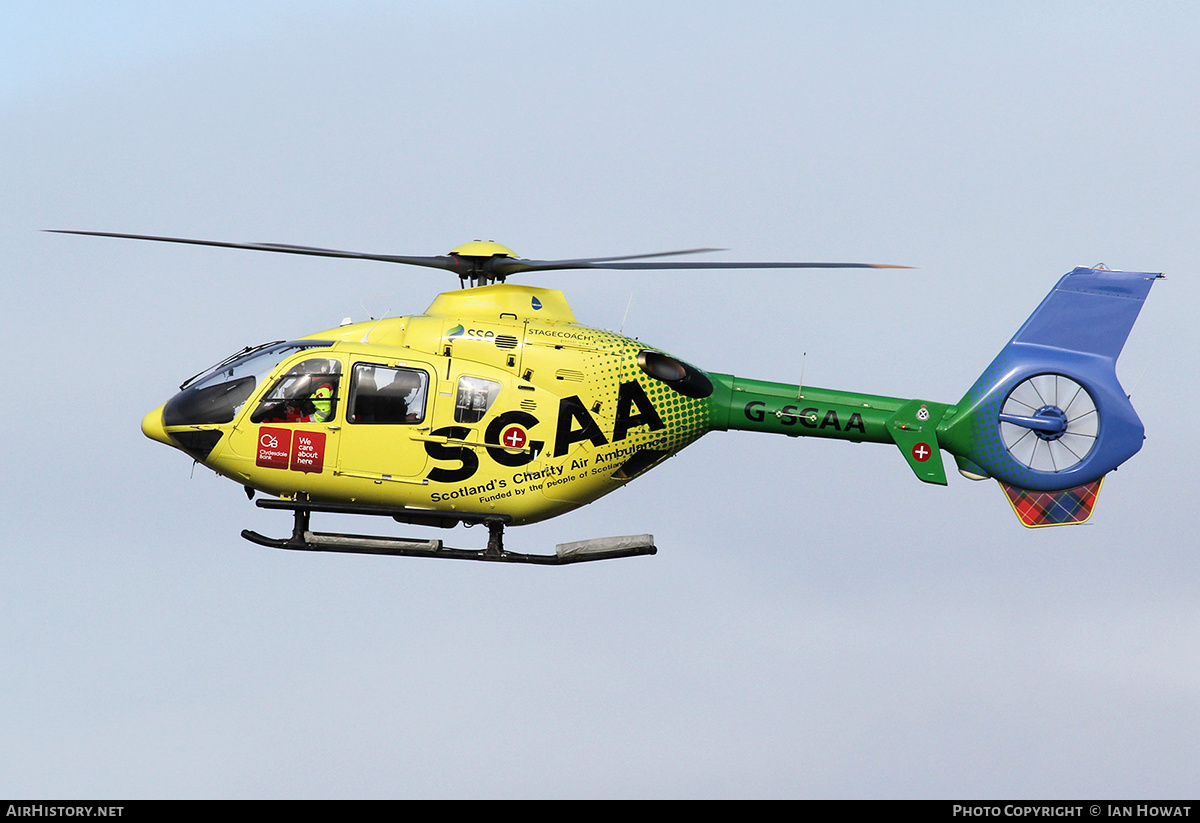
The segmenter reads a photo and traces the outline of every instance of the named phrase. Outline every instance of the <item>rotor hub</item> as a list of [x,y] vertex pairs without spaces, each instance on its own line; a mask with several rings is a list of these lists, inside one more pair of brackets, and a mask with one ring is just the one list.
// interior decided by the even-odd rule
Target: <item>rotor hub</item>
[[494,241],[474,240],[456,247],[447,255],[454,260],[461,284],[476,287],[486,285],[493,282],[504,282],[508,272],[502,264],[506,261],[515,261],[517,257],[516,253],[507,247]]
[[1053,404],[1041,407],[1033,416],[1044,424],[1047,428],[1034,429],[1035,434],[1043,440],[1048,441],[1054,441],[1060,439],[1067,428],[1068,420],[1064,411]]
[[471,258],[489,258],[497,256],[515,258],[519,256],[511,249],[494,241],[474,240],[460,245],[449,252],[451,256]]

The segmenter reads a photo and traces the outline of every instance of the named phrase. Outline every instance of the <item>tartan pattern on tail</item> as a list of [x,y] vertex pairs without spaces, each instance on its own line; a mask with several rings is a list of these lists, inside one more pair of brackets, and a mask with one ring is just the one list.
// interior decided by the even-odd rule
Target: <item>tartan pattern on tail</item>
[[1027,490],[1001,483],[1012,507],[1023,525],[1029,528],[1083,523],[1090,518],[1103,481],[1103,477],[1095,481],[1072,489],[1055,492],[1040,492]]

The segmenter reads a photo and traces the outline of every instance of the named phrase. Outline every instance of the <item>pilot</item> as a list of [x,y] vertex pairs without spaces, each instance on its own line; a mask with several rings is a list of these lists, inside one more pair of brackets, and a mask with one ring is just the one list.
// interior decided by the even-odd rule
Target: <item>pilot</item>
[[321,359],[312,359],[304,362],[291,369],[286,377],[281,398],[267,409],[255,415],[255,422],[279,423],[286,422],[328,422],[333,418],[336,396],[337,376],[331,368],[332,361]]
[[317,365],[317,370],[312,377],[313,388],[308,398],[311,403],[312,411],[302,422],[327,422],[333,419],[335,393],[336,389],[336,378],[330,373],[329,360],[308,361]]

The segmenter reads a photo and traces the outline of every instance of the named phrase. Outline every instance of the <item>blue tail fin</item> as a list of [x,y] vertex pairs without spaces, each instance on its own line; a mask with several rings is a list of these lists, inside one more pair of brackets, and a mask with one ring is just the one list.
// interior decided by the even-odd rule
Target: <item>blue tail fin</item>
[[958,404],[957,413],[939,429],[939,445],[955,455],[960,471],[973,478],[992,477],[1019,490],[1054,492],[1076,488],[1095,481],[1139,451],[1144,437],[1143,426],[1117,379],[1114,366],[1153,282],[1159,274],[1079,268],[1064,276]]

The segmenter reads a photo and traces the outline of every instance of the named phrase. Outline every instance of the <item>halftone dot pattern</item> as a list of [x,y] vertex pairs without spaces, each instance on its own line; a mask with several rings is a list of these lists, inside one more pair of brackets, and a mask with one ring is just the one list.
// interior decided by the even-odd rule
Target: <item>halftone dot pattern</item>
[[[575,482],[547,487],[546,496],[578,504],[588,502],[622,485],[688,445],[709,431],[710,411],[706,400],[686,397],[643,371],[638,364],[638,354],[645,350],[660,351],[611,332],[571,326],[572,342],[563,349],[569,348],[586,377],[582,383],[573,383],[563,396],[576,392],[608,441],[605,445],[594,446],[585,438],[572,445],[569,457],[594,460],[591,464],[576,469],[572,462],[569,476],[578,478]],[[635,382],[653,408],[653,412],[636,402],[627,410],[624,419],[633,422],[620,440],[615,440],[614,428],[622,385]],[[643,449],[643,461],[633,461],[632,477],[621,470]],[[654,428],[654,414],[663,426]]]
[[1022,363],[1021,353],[1006,347],[989,366],[964,397],[960,405],[970,411],[970,442],[966,444],[968,457],[992,476],[1004,483],[1030,490],[1047,490],[1062,486],[1062,472],[1035,470],[1014,458],[1003,441],[1000,428],[999,415],[1008,396],[1019,383],[1038,374],[1053,374],[1051,369],[1031,375],[1027,370],[1023,375],[1014,373],[1014,369]]
[[595,396],[611,414],[615,412],[620,384],[631,381],[637,381],[654,407],[665,427],[654,432],[647,426],[639,426],[629,430],[624,444],[634,448],[649,447],[673,454],[693,442],[709,430],[709,410],[706,400],[687,397],[643,372],[638,363],[638,354],[645,349],[660,351],[612,333],[596,331],[596,344],[607,351],[593,355],[596,360],[604,359],[591,373],[598,383]]
[[989,365],[964,398],[961,405],[973,411],[969,457],[991,475],[1022,488],[1037,489],[1053,483],[1054,473],[1034,471],[1013,458],[1001,438],[999,416],[1001,408],[1016,380],[1007,381],[1003,387],[998,385],[1017,363],[1017,353],[1007,348]]

